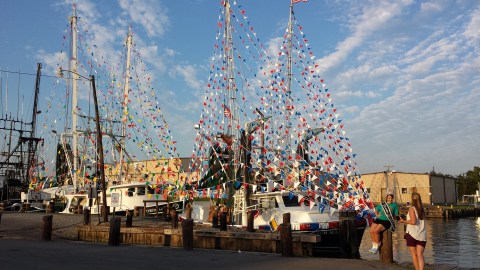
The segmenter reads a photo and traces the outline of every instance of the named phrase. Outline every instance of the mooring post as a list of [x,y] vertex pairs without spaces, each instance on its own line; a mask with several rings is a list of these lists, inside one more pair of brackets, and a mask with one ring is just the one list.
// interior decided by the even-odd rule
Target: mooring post
[[212,227],[214,228],[218,228],[219,226],[219,207],[217,206],[216,205],[213,212],[212,221]]
[[43,216],[42,221],[43,221],[42,228],[42,240],[46,241],[50,241],[51,240],[52,230],[53,219],[53,215],[45,215],[47,216]]
[[280,234],[282,250],[282,256],[285,257],[292,257],[293,255],[293,242],[291,226],[290,221],[290,213],[284,213],[283,216],[283,222],[280,227]]
[[52,213],[56,212],[53,210],[55,209],[54,206],[55,203],[53,202],[48,202],[47,209],[46,208],[46,213]]
[[182,220],[182,234],[183,248],[186,250],[193,250],[194,246],[193,239],[193,230],[194,224],[193,219],[189,218]]
[[84,219],[82,220],[84,220],[83,224],[85,225],[89,225],[90,223],[90,210],[91,212],[90,208],[85,208],[83,214]]
[[172,227],[173,229],[177,229],[178,227],[178,212],[173,208],[171,208],[170,213],[171,218],[172,222]]
[[357,233],[357,228],[355,223],[356,211],[352,210],[343,210],[339,212],[339,239],[340,243],[339,243],[341,255],[344,258],[360,258],[359,247],[359,243]]
[[192,208],[190,204],[187,204],[185,211],[186,220],[187,219],[191,219],[192,217],[191,218],[192,214]]
[[247,216],[247,232],[255,232],[254,225],[254,211],[250,210],[252,211],[248,211]]
[[382,262],[389,263],[393,263],[393,248],[392,233],[389,229],[384,231],[380,234],[380,240],[382,243],[379,254],[379,260]]
[[[164,221],[168,221],[169,218],[170,204],[168,201],[167,205],[162,207],[163,210],[162,211],[161,219]],[[156,214],[157,217],[158,213],[158,211]]]
[[133,214],[134,210],[127,210],[126,215],[126,227],[132,227],[133,219]]
[[220,231],[227,231],[227,212],[223,212],[223,210],[220,214],[220,226],[219,224]]
[[120,243],[120,228],[121,218],[117,217],[110,220],[109,240],[109,245],[116,246],[118,246]]

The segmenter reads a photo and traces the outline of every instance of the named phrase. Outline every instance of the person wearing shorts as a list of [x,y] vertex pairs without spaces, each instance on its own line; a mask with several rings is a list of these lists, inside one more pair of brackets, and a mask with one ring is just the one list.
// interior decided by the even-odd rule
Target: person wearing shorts
[[[375,209],[376,214],[377,218],[376,218],[371,226],[370,232],[372,241],[372,247],[369,252],[376,254],[381,246],[380,237],[380,233],[390,228],[391,227],[391,223],[381,204],[379,204]],[[386,203],[388,204],[393,220],[398,214],[398,208],[397,204],[393,202],[394,197],[392,193],[388,193],[386,197]]]
[[427,240],[426,236],[425,221],[425,213],[422,204],[421,197],[419,193],[414,192],[412,195],[412,205],[409,209],[406,219],[400,218],[399,222],[407,224],[406,229],[405,240],[406,238],[406,244],[409,249],[416,270],[424,270],[425,261],[424,258],[424,252]]

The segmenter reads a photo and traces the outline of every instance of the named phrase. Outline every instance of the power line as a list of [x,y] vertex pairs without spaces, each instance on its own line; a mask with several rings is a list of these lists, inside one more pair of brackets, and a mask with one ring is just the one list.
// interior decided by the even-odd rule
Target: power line
[[[22,72],[18,71],[13,71],[0,69],[0,72],[2,72],[14,74],[24,75],[37,76],[37,74],[31,73]],[[40,76],[45,77],[58,78],[58,76],[50,75],[42,75],[44,74],[40,75]]]

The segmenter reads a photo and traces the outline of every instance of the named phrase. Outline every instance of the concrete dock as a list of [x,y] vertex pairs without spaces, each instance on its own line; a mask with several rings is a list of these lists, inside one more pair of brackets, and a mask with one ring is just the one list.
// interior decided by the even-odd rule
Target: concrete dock
[[[4,212],[1,219],[0,228],[0,245],[1,269],[50,269],[85,269],[85,267],[95,267],[95,269],[235,269],[312,269],[316,268],[327,269],[354,269],[358,270],[369,269],[412,269],[412,265],[385,264],[378,261],[303,257],[283,257],[278,254],[249,252],[196,249],[189,251],[179,248],[130,245],[113,246],[83,242],[75,240],[75,227],[83,223],[83,215],[72,215],[54,214],[53,219],[52,241],[42,241],[42,218],[46,213],[16,213]],[[427,269],[456,269],[450,268],[429,266]],[[95,222],[95,216],[91,220]]]

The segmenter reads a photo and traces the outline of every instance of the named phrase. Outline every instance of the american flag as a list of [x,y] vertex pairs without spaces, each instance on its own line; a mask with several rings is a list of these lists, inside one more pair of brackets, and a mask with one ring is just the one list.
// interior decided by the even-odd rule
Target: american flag
[[296,3],[302,2],[306,2],[309,0],[291,0],[291,3],[292,5]]
[[226,106],[224,106],[224,113],[225,117],[231,118],[229,117],[231,117],[231,113],[230,109]]

